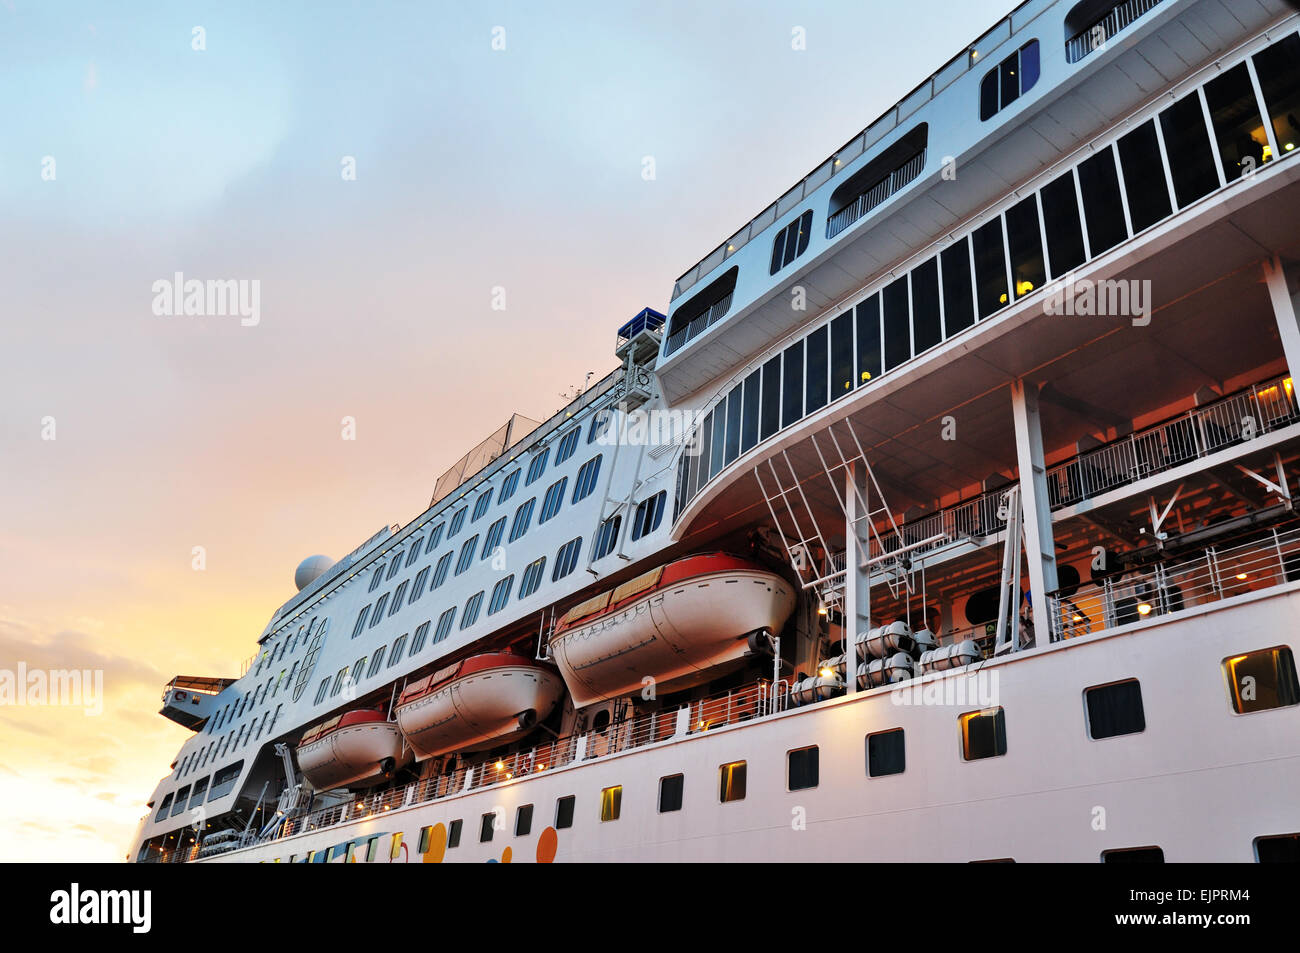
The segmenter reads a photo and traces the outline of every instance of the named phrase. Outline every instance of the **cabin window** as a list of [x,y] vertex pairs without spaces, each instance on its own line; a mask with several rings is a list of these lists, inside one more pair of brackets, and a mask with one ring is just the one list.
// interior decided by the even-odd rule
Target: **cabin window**
[[910,320],[909,281],[906,275],[889,284],[882,292],[885,365],[885,370],[890,370],[909,359],[912,355]]
[[653,496],[640,502],[636,509],[632,526],[632,539],[636,540],[656,530],[661,522],[666,502],[666,491],[661,491]]
[[466,516],[468,511],[468,507],[462,507],[453,515],[448,534],[449,539],[455,536],[464,525]]
[[352,638],[358,637],[365,625],[371,606],[368,605],[363,608],[359,614],[352,634]]
[[1281,158],[1294,154],[1300,141],[1300,78],[1300,37],[1292,33],[1279,42],[1256,54],[1252,57],[1265,103],[1274,132]]
[[327,676],[320,684],[315,699],[315,704],[319,704],[324,701],[327,693],[330,682],[330,680]]
[[1218,146],[1225,181],[1232,182],[1259,168],[1272,157],[1267,134],[1247,65],[1242,63],[1205,84],[1204,89],[1212,126]]
[[[831,372],[830,397],[833,401],[850,393],[854,386],[854,343],[853,312],[851,308],[833,320],[831,324]],[[748,391],[746,391],[746,413],[748,416]],[[748,450],[752,443],[743,449]]]
[[530,525],[531,518],[537,497],[533,497],[518,507],[515,512],[509,536],[509,541],[514,542],[523,536],[527,531]]
[[969,241],[964,238],[943,251],[940,256],[942,271],[944,322],[947,335],[952,335],[972,325],[975,321]]
[[530,485],[540,479],[545,470],[550,451],[549,447],[547,448],[542,448],[531,461],[528,468],[524,486]]
[[517,808],[514,834],[517,836],[526,836],[530,833],[531,829],[533,814],[533,804],[522,805]]
[[403,651],[407,640],[407,635],[404,634],[394,641],[388,663],[388,667],[393,667],[401,660]]
[[345,666],[338,671],[336,675],[333,687],[330,694],[331,697],[335,697],[340,693],[347,678],[348,672],[348,668]]
[[160,806],[159,812],[156,816],[155,820],[161,820],[168,816],[168,812],[173,800],[173,793],[168,793],[164,798]]
[[[378,858],[378,846],[379,836],[373,836],[368,839],[365,862],[367,863],[376,862]],[[291,855],[290,862],[293,863],[293,858]]]
[[769,273],[773,275],[804,253],[808,246],[811,232],[812,210],[810,209],[776,233],[774,241]]
[[918,266],[911,273],[912,334],[915,351],[918,355],[940,343],[942,335],[939,289],[939,271],[937,256]]
[[411,544],[405,563],[406,568],[410,568],[417,559],[420,554],[421,548],[422,538],[417,537]]
[[440,557],[438,562],[435,567],[431,589],[431,591],[440,587],[445,581],[448,575],[452,553],[449,551]]
[[710,411],[706,416],[701,427],[702,437],[700,447],[699,461],[701,470],[700,485],[706,483],[712,475],[710,468],[712,457],[712,438],[714,422],[714,412]]
[[453,606],[442,613],[439,617],[434,636],[433,643],[436,644],[444,640],[449,633],[456,613],[456,607]]
[[1285,645],[1273,648],[1255,651],[1224,659],[1222,663],[1229,690],[1230,700],[1236,713],[1252,713],[1300,704],[1300,686],[1291,649]]
[[423,648],[427,639],[428,633],[431,625],[430,621],[425,621],[418,626],[411,641],[410,654],[413,656],[419,653]]
[[462,631],[470,627],[477,619],[484,597],[484,591],[481,590],[469,598],[462,612],[459,628]]
[[745,799],[746,785],[747,761],[737,761],[720,765],[719,772],[719,792],[720,802],[725,803]]
[[683,801],[684,775],[675,774],[660,779],[659,786],[658,813],[666,813],[681,811]]
[[1165,863],[1163,851],[1158,845],[1132,848],[1114,849],[1103,851],[1101,857],[1102,863]]
[[965,713],[958,717],[961,729],[963,760],[970,761],[1005,755],[1007,751],[1004,710],[1000,707],[988,710]]
[[421,855],[425,854],[429,849],[432,827],[430,826],[425,826],[420,831],[418,842],[417,853]]
[[424,591],[430,571],[430,567],[426,566],[419,571],[416,576],[413,585],[409,601],[411,603],[418,601]]
[[984,318],[996,312],[1008,302],[1008,279],[1001,217],[998,217],[975,230],[972,235],[972,243],[977,290],[978,317]]
[[727,398],[726,413],[727,429],[725,445],[725,463],[729,465],[736,459],[740,451],[742,416],[742,405],[743,391],[741,387],[734,387]]
[[762,381],[760,404],[760,440],[765,440],[774,435],[780,428],[781,394],[781,377],[782,359],[780,355],[768,360],[761,369]]
[[471,565],[474,553],[477,547],[479,536],[476,534],[467,539],[463,544],[457,560],[455,571],[455,575],[459,575],[466,571]]
[[905,769],[905,737],[903,727],[866,735],[866,751],[867,773],[868,777],[880,777],[903,773]]
[[402,857],[402,847],[403,835],[400,831],[392,835],[390,851],[390,860],[396,860]]
[[1006,226],[1013,281],[1014,296],[1017,300],[1041,287],[1047,282],[1037,200],[1036,196],[1032,195],[1006,210]]
[[557,514],[562,504],[568,478],[564,477],[549,487],[545,494],[539,516],[539,524],[546,522]]
[[792,791],[816,788],[819,783],[819,748],[815,745],[787,752],[787,790]]
[[496,583],[493,589],[488,608],[487,614],[492,615],[504,608],[510,597],[514,581],[514,574],[510,574]]
[[1035,85],[1040,75],[1040,61],[1038,40],[1032,40],[987,73],[981,82],[980,93],[980,121],[986,121],[1020,97]]
[[1124,183],[1133,231],[1137,233],[1155,224],[1172,214],[1172,204],[1165,176],[1165,166],[1160,154],[1160,146],[1154,120],[1150,120],[1118,140],[1118,152],[1124,176]]
[[553,582],[565,577],[571,573],[577,566],[581,550],[582,540],[580,536],[564,544],[557,552],[552,577]]
[[521,583],[518,598],[523,599],[533,594],[539,587],[543,578],[547,558],[543,556],[527,565],[521,577]]
[[713,434],[711,440],[710,463],[710,477],[719,473],[724,464],[726,416],[725,402],[719,404],[709,418],[713,421]]
[[828,362],[829,332],[827,326],[822,326],[810,334],[806,339],[806,361],[805,414],[810,414],[824,406],[828,401],[828,382],[829,366]]
[[496,551],[500,544],[505,528],[507,518],[503,516],[492,523],[486,532],[480,559],[486,559]]
[[1300,833],[1256,837],[1253,843],[1257,862],[1264,863],[1274,862],[1295,863],[1300,863]]
[[365,667],[366,657],[363,656],[355,662],[350,677],[350,685],[356,685],[360,680]]
[[1145,731],[1145,720],[1140,683],[1135,678],[1111,684],[1086,689],[1084,694],[1089,736],[1095,740]]
[[368,591],[373,593],[383,580],[384,576],[384,568],[382,565],[376,569],[371,579]]
[[560,438],[557,446],[555,463],[557,466],[571,457],[576,450],[581,427],[575,426],[568,431]]
[[507,475],[503,481],[498,497],[498,503],[505,503],[514,493],[517,489],[520,477],[520,470],[517,468]]
[[743,405],[741,431],[741,443],[740,452],[747,452],[757,444],[759,432],[759,406],[761,370],[754,370],[745,380],[743,386]]
[[1181,209],[1218,188],[1219,180],[1207,130],[1200,95],[1194,90],[1160,113],[1160,120],[1167,153],[1170,157],[1175,195]]
[[613,515],[602,522],[596,536],[593,546],[592,562],[598,560],[612,553],[617,547],[621,525],[621,515]]
[[575,795],[570,795],[559,798],[556,803],[555,828],[558,830],[570,828],[573,823],[575,804]]
[[804,341],[800,340],[785,350],[783,356],[784,365],[783,376],[784,383],[782,395],[782,427],[788,427],[803,416]]
[[585,462],[579,470],[575,480],[575,485],[571,503],[576,503],[587,497],[595,490],[601,467],[602,455],[598,455]]
[[372,677],[377,674],[382,666],[386,651],[387,646],[382,646],[373,654],[370,666],[367,672],[367,678]]
[[376,627],[382,620],[385,608],[389,598],[389,593],[384,593],[376,602],[374,611],[370,619],[369,625],[370,629]]
[[[1071,169],[1043,187],[1040,193],[1047,247],[1051,271],[1053,277],[1060,278],[1083,263],[1086,257],[1074,173]],[[947,274],[945,270],[945,293],[947,289]]]
[[448,849],[457,848],[460,843],[463,826],[463,819],[455,819],[450,823],[448,831]]
[[408,586],[408,582],[404,580],[399,585],[393,596],[392,603],[388,611],[389,618],[394,615],[401,609]]
[[862,386],[882,373],[882,355],[879,294],[873,294],[870,298],[857,305],[855,314],[856,346],[857,386]]
[[1099,256],[1128,238],[1113,149],[1108,146],[1080,164],[1077,169],[1085,214],[1089,247],[1093,257]]
[[603,788],[601,793],[600,812],[600,820],[603,822],[616,820],[620,817],[622,785]]
[[440,523],[432,531],[424,550],[426,555],[431,554],[441,540],[445,524]]
[[493,491],[492,487],[487,487],[476,500],[470,522],[475,522],[485,514],[491,503]]
[[614,412],[608,408],[597,411],[590,421],[586,443],[589,445],[601,439],[608,430],[614,418]]
[[392,562],[390,563],[386,578],[388,580],[392,580],[402,567],[402,563],[401,554],[399,553],[394,555]]
[[494,812],[485,813],[481,816],[480,837],[480,843],[484,843],[492,841],[494,833],[497,814]]

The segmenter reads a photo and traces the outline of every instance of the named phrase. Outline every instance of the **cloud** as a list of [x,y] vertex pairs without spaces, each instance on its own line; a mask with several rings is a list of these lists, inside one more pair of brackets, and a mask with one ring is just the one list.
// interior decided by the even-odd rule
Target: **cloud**
[[87,68],[83,85],[84,90],[87,94],[91,93],[97,88],[98,84],[97,68],[94,62],[90,62]]
[[105,695],[139,686],[155,691],[168,680],[161,671],[135,657],[107,654],[95,643],[102,641],[85,633],[73,630],[62,630],[49,639],[34,635],[29,626],[12,619],[0,619],[0,658],[25,662],[29,670],[90,670],[104,672]]

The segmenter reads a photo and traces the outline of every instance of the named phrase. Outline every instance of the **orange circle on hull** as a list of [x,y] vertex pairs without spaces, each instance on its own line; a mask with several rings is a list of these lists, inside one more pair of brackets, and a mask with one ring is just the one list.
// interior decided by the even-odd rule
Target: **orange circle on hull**
[[443,823],[436,823],[430,832],[429,845],[423,856],[423,863],[442,863],[445,854],[447,841],[447,831]]
[[552,827],[548,827],[539,835],[536,851],[536,859],[538,863],[552,863],[556,855],[558,844],[558,836],[556,830]]

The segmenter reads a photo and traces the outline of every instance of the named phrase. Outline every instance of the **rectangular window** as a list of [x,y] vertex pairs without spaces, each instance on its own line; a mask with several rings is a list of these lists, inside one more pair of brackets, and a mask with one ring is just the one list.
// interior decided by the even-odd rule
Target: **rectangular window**
[[1007,751],[1004,710],[1000,706],[994,709],[965,713],[958,717],[961,730],[963,758],[967,761],[1005,755]]
[[912,327],[914,348],[918,355],[941,342],[942,336],[939,291],[939,259],[935,257],[916,267],[911,274]]
[[1254,845],[1257,862],[1264,863],[1274,862],[1295,863],[1300,863],[1300,833],[1257,837],[1254,841]]
[[617,820],[621,812],[621,799],[622,785],[603,788],[601,794],[600,818],[602,822]]
[[755,446],[758,441],[759,429],[759,404],[761,371],[755,370],[745,380],[743,386],[743,417],[741,429],[741,453],[747,452]]
[[[498,503],[504,503],[511,498],[518,486],[520,475],[520,470],[516,469],[505,477],[498,495]],[[574,437],[573,443],[576,447],[577,428],[574,428],[568,436]],[[564,450],[566,437],[560,443],[560,453]],[[427,553],[432,547],[426,548]]]
[[726,415],[727,419],[726,452],[725,463],[730,464],[739,456],[741,441],[742,409],[743,392],[741,387],[733,388],[728,398]]
[[868,777],[879,777],[903,773],[905,769],[905,737],[903,727],[866,735],[866,751],[867,773]]
[[852,392],[854,385],[854,343],[853,312],[851,308],[833,320],[831,324],[831,373],[830,396],[832,401]]
[[1103,863],[1164,863],[1165,859],[1161,848],[1156,846],[1107,850],[1102,852],[1101,857]]
[[400,858],[402,854],[401,850],[403,835],[400,831],[392,835],[390,851],[390,860],[396,860]]
[[783,354],[783,372],[782,427],[787,427],[799,420],[803,415],[803,341],[799,341],[787,348]]
[[994,313],[1008,302],[1008,281],[1001,218],[999,217],[979,228],[972,235],[977,293],[978,314],[981,319]]
[[484,591],[480,590],[479,592],[471,596],[467,601],[461,613],[461,620],[459,628],[462,631],[470,627],[477,619],[484,597]]
[[575,795],[570,795],[559,798],[556,803],[555,826],[557,830],[566,829],[572,827],[574,815],[575,801]]
[[458,557],[454,575],[459,575],[466,571],[470,566],[480,537],[476,534],[465,541]]
[[683,799],[684,777],[681,773],[660,778],[659,789],[658,813],[666,813],[680,811],[682,807]]
[[421,855],[425,854],[429,848],[432,826],[425,826],[420,831],[418,843],[417,853]]
[[945,335],[950,336],[972,325],[975,321],[970,259],[969,239],[963,238],[942,252],[940,257],[942,267]]
[[1089,736],[1095,740],[1145,731],[1145,720],[1140,683],[1136,680],[1127,680],[1113,684],[1089,688],[1084,691]]
[[393,596],[392,603],[387,613],[390,617],[397,613],[401,609],[408,586],[408,582],[404,580],[399,585]]
[[439,617],[433,640],[434,644],[440,642],[446,638],[450,631],[454,618],[456,610],[455,605],[442,613]]
[[806,339],[806,397],[804,414],[809,414],[825,406],[828,401],[828,346],[829,332],[827,326],[822,326],[810,334]]
[[515,836],[526,836],[530,833],[533,814],[533,804],[528,804],[519,806],[516,813],[516,820],[514,832]]
[[724,461],[726,424],[725,403],[720,403],[712,414],[714,431],[711,440],[710,477],[716,475],[722,468]]
[[562,504],[567,485],[568,478],[564,477],[549,487],[544,496],[542,505],[539,515],[539,525],[548,521],[558,513]]
[[1223,666],[1234,711],[1238,713],[1251,713],[1300,704],[1300,690],[1292,650],[1286,645],[1223,659]]
[[875,294],[858,305],[855,310],[857,386],[861,386],[882,374],[882,357],[879,295]]
[[1226,182],[1234,182],[1247,172],[1259,169],[1271,157],[1266,129],[1262,119],[1247,65],[1243,62],[1206,84],[1205,94],[1219,151],[1220,159]]
[[1300,99],[1300,36],[1292,33],[1281,41],[1254,55],[1253,60],[1266,107],[1272,124],[1281,157],[1294,154],[1300,141]]
[[885,367],[886,371],[891,370],[912,357],[909,306],[908,278],[905,276],[896,280],[885,288],[882,294]]
[[712,439],[715,411],[710,411],[705,417],[701,426],[701,440],[699,460],[700,472],[700,485],[705,484],[710,477],[710,465],[712,457]]
[[464,525],[466,515],[468,511],[468,507],[461,507],[452,517],[448,533],[448,540],[456,535]]
[[787,752],[787,789],[793,791],[815,788],[819,785],[819,749],[816,745]]
[[484,843],[492,841],[494,833],[496,817],[497,816],[495,812],[484,813],[481,817],[480,836],[480,843]]
[[1172,214],[1172,205],[1166,180],[1164,163],[1161,157],[1155,123],[1152,119],[1118,140],[1118,152],[1124,175],[1124,184],[1134,233],[1143,231]]
[[410,654],[414,655],[420,652],[423,648],[427,638],[430,627],[430,621],[425,621],[418,626],[411,641],[411,645]]
[[509,537],[510,542],[516,541],[526,533],[530,525],[531,517],[536,501],[536,497],[532,497],[516,509],[511,526]]
[[368,839],[365,861],[367,863],[377,862],[378,858],[378,852],[377,852],[379,837],[375,836]]
[[593,544],[592,561],[601,559],[613,552],[617,548],[621,526],[621,515],[615,515],[606,519],[600,526]]
[[1128,238],[1113,149],[1108,146],[1079,165],[1078,175],[1085,213],[1090,250],[1093,257],[1099,256]]
[[746,792],[746,777],[747,761],[738,761],[720,765],[719,772],[720,785],[719,790],[720,802],[724,803],[733,801],[744,800]]
[[1175,194],[1181,209],[1218,188],[1219,182],[1199,94],[1194,91],[1160,113],[1161,128],[1170,162]]
[[400,660],[408,637],[404,634],[394,641],[387,667],[394,667]]
[[484,541],[480,558],[484,560],[494,553],[499,545],[504,533],[507,518],[503,516],[493,522],[489,527],[484,537]]
[[463,819],[455,819],[449,824],[448,839],[448,849],[457,848],[460,843],[463,827]]
[[762,369],[762,387],[760,421],[760,440],[766,440],[780,430],[781,365],[783,360],[779,355],[765,362]]
[[445,581],[449,571],[452,553],[449,551],[440,557],[435,567],[433,579],[431,586],[431,591],[440,587]]
[[603,454],[599,454],[584,463],[580,468],[575,478],[575,489],[570,503],[576,503],[587,497],[595,490],[600,470]]
[[1006,210],[1006,223],[1008,246],[1011,262],[1014,292],[1016,300],[1030,293],[1046,284],[1046,274],[1037,201],[1037,196],[1031,196]]

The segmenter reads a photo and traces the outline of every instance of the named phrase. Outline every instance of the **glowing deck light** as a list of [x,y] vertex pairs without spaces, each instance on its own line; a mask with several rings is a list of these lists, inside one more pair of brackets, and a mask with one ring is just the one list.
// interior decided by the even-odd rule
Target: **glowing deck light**
[[1145,616],[1151,613],[1153,607],[1148,603],[1143,602],[1137,606],[1138,615]]

